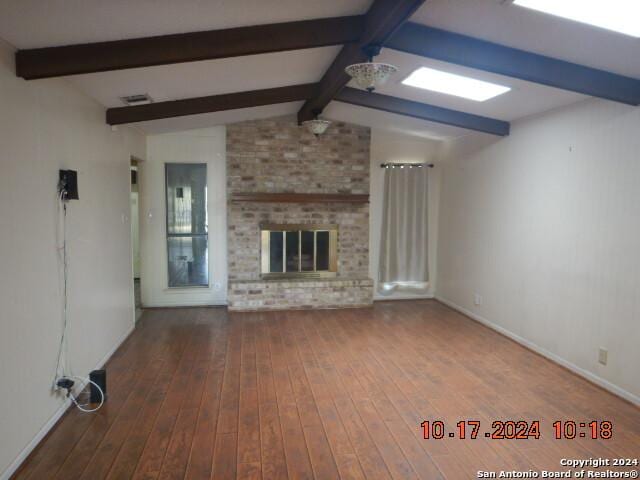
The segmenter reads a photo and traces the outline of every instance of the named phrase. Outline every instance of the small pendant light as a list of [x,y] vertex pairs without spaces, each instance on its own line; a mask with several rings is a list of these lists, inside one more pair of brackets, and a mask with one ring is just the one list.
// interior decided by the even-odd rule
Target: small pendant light
[[380,54],[381,46],[377,45],[369,45],[363,49],[368,58],[368,62],[364,63],[359,63],[350,65],[345,68],[345,72],[354,79],[356,83],[359,87],[372,93],[376,88],[385,83],[390,76],[398,70],[395,66],[389,64],[373,62],[373,57]]

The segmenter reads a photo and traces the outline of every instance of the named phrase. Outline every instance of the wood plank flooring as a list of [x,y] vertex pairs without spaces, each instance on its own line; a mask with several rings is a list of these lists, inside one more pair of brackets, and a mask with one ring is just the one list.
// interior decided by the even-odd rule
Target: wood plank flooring
[[[15,475],[16,479],[253,479],[475,479],[477,470],[567,470],[559,465],[560,458],[640,458],[640,410],[511,341],[434,301],[380,302],[370,309],[229,314],[222,308],[163,309],[145,311],[138,328],[108,363],[109,401],[97,414],[84,414],[71,409]],[[571,440],[554,440],[552,423],[557,420],[584,422],[607,420],[613,423],[613,439],[603,440],[577,437]],[[497,440],[485,438],[493,420],[521,420],[541,420],[541,439]],[[480,420],[482,433],[475,439],[422,439],[421,421],[444,420],[448,432],[454,432],[459,420]]]

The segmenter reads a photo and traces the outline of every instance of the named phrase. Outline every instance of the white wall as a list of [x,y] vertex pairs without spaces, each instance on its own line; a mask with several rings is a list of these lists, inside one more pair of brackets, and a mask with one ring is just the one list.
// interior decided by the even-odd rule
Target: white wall
[[144,138],[126,127],[114,132],[105,124],[103,108],[76,90],[64,80],[43,80],[27,82],[14,76],[13,49],[0,40],[0,306],[0,446],[0,478],[7,478],[61,412],[65,399],[52,393],[58,347],[62,330],[62,305],[60,267],[56,238],[58,169],[77,169],[80,200],[70,202],[68,209],[69,303],[69,338],[70,366],[75,374],[84,376],[102,363],[134,327],[133,293],[129,215],[129,166],[131,153],[144,158]]
[[[435,291],[437,268],[436,257],[437,253],[440,174],[441,167],[437,162],[442,149],[442,142],[380,130],[373,129],[371,138],[370,175],[370,234],[369,245],[370,249],[369,272],[375,283],[374,288],[374,299],[390,299],[432,297]],[[378,278],[383,202],[384,178],[384,170],[380,167],[380,163],[421,162],[436,163],[435,167],[429,171],[429,239],[429,266],[430,286],[426,293],[417,294],[409,292],[399,292],[395,291],[384,295],[378,294]]]
[[[219,127],[147,136],[147,161],[139,163],[140,207],[141,292],[143,305],[148,307],[169,306],[213,305],[226,303],[227,266],[226,243],[226,142],[225,127]],[[207,163],[209,238],[209,287],[181,288],[168,288],[166,228],[165,163]]]
[[[513,124],[510,136],[465,154],[455,145],[443,171],[439,236],[438,296],[591,378],[638,403],[640,394],[640,109],[605,101],[591,100]],[[608,366],[598,364],[598,349],[601,345],[609,350]],[[483,305],[474,305],[474,293],[482,294]]]

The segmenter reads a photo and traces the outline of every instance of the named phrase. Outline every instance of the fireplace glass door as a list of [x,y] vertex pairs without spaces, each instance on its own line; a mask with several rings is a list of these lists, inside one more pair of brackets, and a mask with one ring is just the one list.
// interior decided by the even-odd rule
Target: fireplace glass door
[[262,243],[261,262],[261,273],[264,278],[301,277],[326,277],[335,276],[337,271],[337,234],[338,230],[336,225],[270,225],[261,225],[261,239]]

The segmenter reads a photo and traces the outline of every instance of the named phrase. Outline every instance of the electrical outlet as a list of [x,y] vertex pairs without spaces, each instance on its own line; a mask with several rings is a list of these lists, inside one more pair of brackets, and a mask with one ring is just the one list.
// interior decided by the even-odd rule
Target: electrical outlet
[[474,295],[474,303],[477,307],[478,306],[482,305],[483,301],[483,297],[480,294],[476,293]]
[[599,349],[598,358],[598,362],[603,365],[607,365],[608,353],[607,349],[600,347]]

